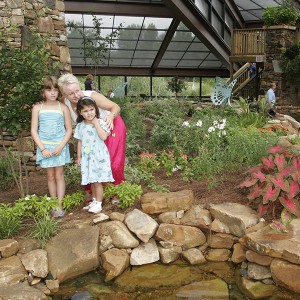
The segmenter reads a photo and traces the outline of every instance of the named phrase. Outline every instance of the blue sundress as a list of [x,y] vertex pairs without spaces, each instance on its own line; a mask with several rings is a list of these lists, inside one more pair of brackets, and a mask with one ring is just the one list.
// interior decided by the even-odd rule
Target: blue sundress
[[[43,103],[39,112],[38,122],[39,120],[38,134],[45,148],[46,148],[50,151],[53,151],[55,147],[59,145],[64,138],[66,133],[64,117],[63,111],[61,109],[61,105],[62,104],[58,103],[58,110],[43,109]],[[52,156],[48,158],[44,157],[39,148],[37,148],[36,155],[36,164],[38,164],[43,168],[62,166],[68,163],[71,161],[70,157],[69,146],[67,143],[62,150],[60,156]]]
[[[84,121],[76,125],[74,137],[82,141],[82,146],[81,153],[82,151],[81,163],[82,185],[86,185],[91,183],[100,182],[113,182],[114,180],[112,173],[109,153],[107,147],[102,139],[98,135],[96,129],[93,124],[85,124]],[[110,135],[110,131],[103,120],[99,119],[100,126]]]

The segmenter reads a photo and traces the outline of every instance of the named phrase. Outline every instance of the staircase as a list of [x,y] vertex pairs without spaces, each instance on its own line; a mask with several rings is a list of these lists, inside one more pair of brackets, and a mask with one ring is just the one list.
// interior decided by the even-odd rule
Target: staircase
[[245,63],[239,70],[233,74],[233,76],[232,80],[228,80],[227,82],[228,84],[234,80],[238,80],[237,81],[233,88],[232,94],[232,98],[237,99],[240,97],[244,98],[248,101],[253,101],[258,98],[259,90],[259,86],[261,74],[262,71],[257,69],[256,75],[250,78],[248,69],[250,65],[250,63]]

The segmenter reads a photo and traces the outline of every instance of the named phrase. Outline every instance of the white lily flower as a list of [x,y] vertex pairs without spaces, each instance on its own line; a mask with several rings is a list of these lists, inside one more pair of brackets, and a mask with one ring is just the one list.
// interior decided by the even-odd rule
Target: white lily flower
[[25,200],[29,200],[30,199],[28,195],[27,197],[26,195]]
[[188,121],[184,121],[182,124],[182,126],[190,127],[190,125]]
[[50,200],[51,198],[52,197],[47,197],[46,200]]
[[197,127],[202,127],[203,123],[201,120],[198,120],[196,124]]
[[215,131],[215,127],[212,126],[208,128],[208,132],[210,133],[214,131]]

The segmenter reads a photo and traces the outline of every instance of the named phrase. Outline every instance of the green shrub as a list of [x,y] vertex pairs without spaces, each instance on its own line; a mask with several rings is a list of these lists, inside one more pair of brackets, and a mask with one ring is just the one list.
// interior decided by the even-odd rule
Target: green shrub
[[70,195],[65,195],[62,201],[62,203],[64,210],[69,211],[76,207],[80,206],[83,202],[84,204],[85,198],[84,193],[80,191],[81,192],[76,192]]
[[142,194],[142,190],[141,186],[136,184],[132,184],[126,181],[118,185],[108,184],[104,186],[104,198],[112,199],[113,197],[117,197],[120,201],[119,207],[124,208],[129,207],[133,205],[135,200],[140,198]]
[[268,26],[277,25],[289,25],[294,26],[296,23],[298,19],[298,14],[291,0],[283,0],[281,4],[277,6],[271,7],[267,7],[264,11],[262,18],[264,22],[264,24]]
[[27,236],[30,238],[37,238],[43,247],[49,239],[57,234],[59,230],[59,223],[60,221],[50,217],[49,215],[41,217],[35,218],[34,219],[34,224],[31,224],[30,227],[31,229]]
[[12,207],[6,204],[1,203],[0,206],[0,239],[3,239],[10,238],[15,234],[18,232],[21,227],[22,223],[22,219],[19,215],[15,207]]
[[42,196],[38,196],[34,194],[32,195],[28,195],[23,198],[19,198],[15,203],[15,208],[20,216],[29,217],[43,217],[48,216],[51,211],[55,208],[58,207],[58,202],[57,198],[53,198],[46,195]]

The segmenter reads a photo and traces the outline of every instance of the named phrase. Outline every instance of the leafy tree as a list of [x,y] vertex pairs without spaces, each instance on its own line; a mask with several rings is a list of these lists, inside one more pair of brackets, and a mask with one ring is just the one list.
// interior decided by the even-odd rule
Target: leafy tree
[[185,83],[185,82],[177,77],[173,77],[168,83],[168,88],[175,94],[176,99],[178,94],[179,93],[186,88]]
[[93,15],[93,28],[84,28],[81,23],[77,23],[72,21],[68,22],[67,25],[69,32],[68,38],[71,34],[75,37],[79,38],[79,40],[74,39],[75,46],[78,46],[78,41],[81,40],[80,47],[80,53],[83,57],[87,64],[93,65],[95,69],[95,76],[98,65],[102,64],[107,58],[108,53],[111,48],[114,44],[115,40],[119,35],[119,32],[123,25],[121,24],[109,34],[105,36],[102,35],[102,19],[96,17],[98,16]]
[[32,34],[23,52],[21,48],[15,48],[10,46],[3,33],[0,36],[0,102],[0,121],[1,135],[3,147],[6,152],[6,155],[9,159],[10,155],[4,143],[3,130],[8,131],[17,137],[19,151],[17,152],[18,158],[18,174],[16,174],[12,160],[10,160],[10,166],[13,172],[16,183],[19,189],[20,195],[24,198],[23,180],[22,176],[23,166],[27,175],[25,163],[21,163],[24,156],[20,154],[23,153],[23,132],[30,129],[31,111],[32,106],[40,100],[40,89],[43,77],[48,73],[49,67],[49,54],[44,45],[44,41],[39,37]]

